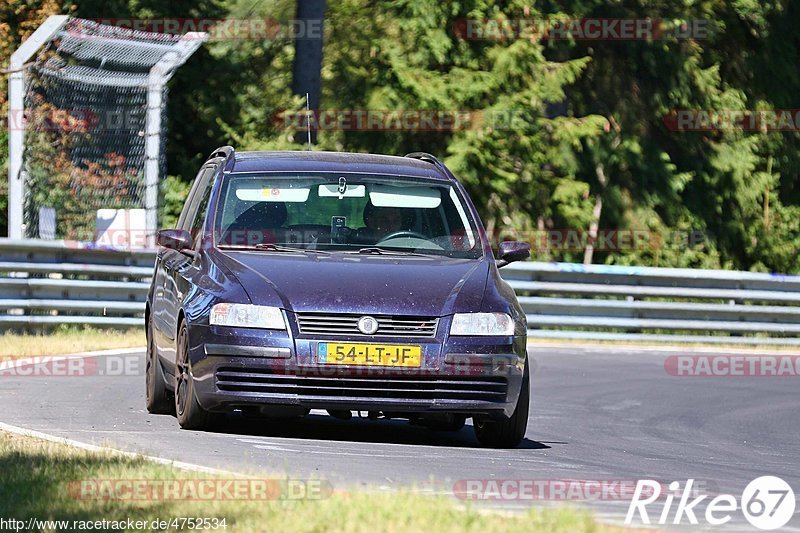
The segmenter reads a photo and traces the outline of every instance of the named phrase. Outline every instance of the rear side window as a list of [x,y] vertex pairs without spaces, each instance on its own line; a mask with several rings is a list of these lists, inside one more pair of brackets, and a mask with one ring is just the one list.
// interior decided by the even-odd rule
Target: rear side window
[[213,182],[212,179],[216,172],[216,168],[212,167],[207,167],[199,174],[192,192],[191,198],[185,210],[185,217],[180,229],[185,229],[191,232],[193,238],[196,238],[202,225],[208,203]]
[[189,224],[193,218],[190,214],[196,193],[208,170],[207,166],[200,169],[200,170],[194,180],[187,196],[176,226],[177,229],[189,229]]
[[190,230],[196,249],[202,237],[203,224],[205,220],[212,189],[213,189],[210,182],[206,187],[202,197],[198,204],[194,219]]

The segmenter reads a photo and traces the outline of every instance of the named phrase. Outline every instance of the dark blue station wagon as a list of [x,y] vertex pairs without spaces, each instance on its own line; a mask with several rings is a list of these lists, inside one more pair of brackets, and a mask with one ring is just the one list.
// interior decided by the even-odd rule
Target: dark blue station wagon
[[498,268],[529,256],[529,244],[502,242],[496,259],[480,219],[463,186],[441,162],[429,154],[415,153],[404,157],[326,152],[237,152],[229,146],[215,150],[196,177],[176,228],[159,231],[156,268],[146,307],[148,342],[147,367],[147,409],[153,413],[175,412],[181,428],[204,429],[220,414],[236,411],[272,418],[303,416],[315,408],[346,420],[355,411],[369,413],[370,418],[400,418],[438,430],[460,430],[471,417],[478,442],[489,447],[514,447],[522,441],[526,432],[530,392],[525,316],[511,288],[499,277]]

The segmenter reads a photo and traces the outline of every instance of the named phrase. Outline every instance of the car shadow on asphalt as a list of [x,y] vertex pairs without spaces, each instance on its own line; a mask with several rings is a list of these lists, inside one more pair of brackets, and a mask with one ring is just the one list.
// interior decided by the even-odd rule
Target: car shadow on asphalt
[[[322,414],[312,413],[301,419],[275,419],[247,417],[238,413],[226,416],[211,428],[211,432],[248,436],[274,437],[304,440],[377,443],[450,447],[481,448],[469,423],[462,429],[455,432],[435,431],[411,424],[405,420],[391,419],[370,420],[356,416],[346,421]],[[538,450],[552,448],[547,444],[527,438],[516,449]]]

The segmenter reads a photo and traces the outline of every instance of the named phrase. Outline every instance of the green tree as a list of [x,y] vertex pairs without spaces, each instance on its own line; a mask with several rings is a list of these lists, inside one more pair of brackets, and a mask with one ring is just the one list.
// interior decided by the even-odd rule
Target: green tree
[[[791,220],[796,220],[796,208],[783,202],[797,203],[797,133],[768,133],[735,131],[675,132],[666,127],[674,110],[743,110],[791,106],[790,89],[797,89],[797,73],[784,68],[785,58],[796,57],[797,43],[774,31],[797,21],[797,9],[786,2],[735,2],[705,1],[689,3],[631,2],[610,6],[605,2],[585,0],[547,5],[545,9],[561,9],[576,17],[660,18],[668,27],[697,20],[711,21],[707,37],[695,39],[668,38],[633,42],[551,42],[548,53],[562,57],[592,57],[587,69],[570,90],[569,106],[578,114],[603,114],[619,126],[619,142],[611,150],[606,143],[587,145],[578,175],[590,185],[593,193],[607,196],[601,223],[602,227],[647,229],[657,234],[668,234],[677,229],[706,232],[706,239],[696,245],[632,250],[627,253],[601,254],[601,259],[607,262],[792,271],[800,271],[798,234]],[[601,160],[609,185],[602,188],[592,168]]]
[[452,29],[463,19],[496,17],[526,12],[525,2],[473,2],[399,1],[377,5],[351,0],[330,7],[331,33],[326,50],[324,103],[334,109],[431,110],[453,113],[468,111],[483,120],[473,120],[472,127],[453,131],[325,132],[320,143],[331,148],[399,154],[417,150],[433,152],[444,159],[467,186],[492,236],[527,233],[545,221],[560,218],[559,224],[584,227],[592,207],[585,199],[586,185],[576,180],[577,152],[584,150],[581,140],[602,136],[606,120],[598,115],[549,117],[547,107],[566,98],[564,88],[575,82],[587,64],[586,57],[562,62],[548,60],[540,43],[528,41],[468,41]]

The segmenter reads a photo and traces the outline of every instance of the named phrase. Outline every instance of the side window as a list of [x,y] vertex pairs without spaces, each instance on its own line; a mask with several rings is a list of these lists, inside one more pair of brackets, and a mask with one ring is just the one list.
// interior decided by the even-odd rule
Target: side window
[[190,199],[185,206],[182,215],[182,219],[179,228],[191,231],[196,215],[198,206],[204,194],[210,180],[211,176],[214,171],[214,167],[206,167],[201,170],[196,179],[190,194]]
[[192,204],[195,193],[207,169],[202,167],[193,181],[183,207],[176,226],[176,229],[186,229],[186,220]]
[[202,193],[202,196],[198,204],[193,222],[192,223],[190,231],[194,239],[194,248],[197,249],[202,238],[202,234],[203,224],[206,218],[207,210],[213,188],[209,182],[204,191],[198,191],[198,195]]

